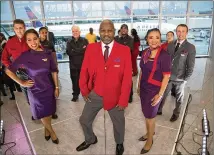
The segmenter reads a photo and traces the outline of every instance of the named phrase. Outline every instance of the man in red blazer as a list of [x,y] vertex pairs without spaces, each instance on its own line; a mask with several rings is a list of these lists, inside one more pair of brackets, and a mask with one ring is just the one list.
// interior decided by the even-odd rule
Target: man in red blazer
[[92,124],[98,112],[103,108],[108,111],[109,114],[113,123],[115,140],[117,144],[116,149],[116,155],[122,155],[124,151],[123,142],[124,141],[125,125],[124,109],[128,106],[128,101],[132,83],[132,73],[131,56],[129,47],[120,44],[114,41],[115,30],[113,22],[109,20],[104,20],[100,25],[99,34],[100,32],[101,42],[99,43],[94,43],[87,46],[81,70],[79,83],[81,92],[83,97],[86,102],[84,109],[80,118],[80,123],[83,129],[85,137],[85,141],[76,148],[77,151],[81,151],[86,149],[92,144],[97,143],[97,138],[92,129]]

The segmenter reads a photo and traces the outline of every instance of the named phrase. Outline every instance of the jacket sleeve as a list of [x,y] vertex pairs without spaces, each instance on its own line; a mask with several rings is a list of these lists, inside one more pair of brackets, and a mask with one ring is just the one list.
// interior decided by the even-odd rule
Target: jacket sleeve
[[87,45],[85,42],[84,40],[84,46],[79,48],[78,48],[74,46],[71,45],[73,44],[69,41],[68,41],[66,49],[66,53],[70,56],[75,56],[84,54],[86,49]]
[[126,47],[124,51],[125,61],[125,66],[123,74],[122,84],[121,88],[121,92],[118,105],[125,107],[129,106],[128,105],[128,102],[129,98],[132,85],[132,70],[131,55],[130,48],[128,48]]
[[2,53],[2,64],[7,67],[11,64],[11,59],[10,61],[11,54],[9,52],[8,45],[7,43]]
[[80,74],[79,85],[82,96],[84,96],[88,95],[90,91],[89,92],[88,86],[88,82],[90,77],[89,74],[88,65],[89,67],[89,59],[90,51],[90,47],[89,45],[86,49],[85,55],[84,58],[82,65]]
[[192,45],[191,50],[190,52],[189,50],[189,53],[187,57],[186,67],[187,69],[186,68],[186,73],[184,79],[186,81],[190,78],[193,72],[194,67],[195,63],[196,50],[194,45]]

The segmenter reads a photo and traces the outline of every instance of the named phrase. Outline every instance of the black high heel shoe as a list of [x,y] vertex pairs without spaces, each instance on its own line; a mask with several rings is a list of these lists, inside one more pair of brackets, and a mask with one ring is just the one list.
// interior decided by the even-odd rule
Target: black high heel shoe
[[[148,139],[143,137],[146,135],[143,136],[138,139],[140,141],[146,141]],[[154,134],[152,135],[155,135],[155,131]]]
[[140,154],[144,154],[149,152],[152,147],[153,143],[153,139],[152,142],[152,144],[149,150],[145,150],[143,147]]
[[57,138],[56,140],[52,140],[53,143],[55,144],[59,144],[59,139]]
[[51,137],[50,135],[48,136],[46,136],[46,128],[45,131],[45,138],[47,142]]

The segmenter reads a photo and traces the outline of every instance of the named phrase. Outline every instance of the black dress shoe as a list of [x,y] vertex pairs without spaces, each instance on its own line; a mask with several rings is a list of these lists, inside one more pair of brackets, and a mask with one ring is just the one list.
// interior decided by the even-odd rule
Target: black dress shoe
[[129,99],[129,103],[132,103],[133,99],[133,97],[130,97]]
[[78,97],[74,97],[70,100],[73,102],[76,102],[78,99]]
[[3,93],[3,96],[7,96],[7,94],[5,93]]
[[178,118],[179,116],[176,115],[174,113],[170,119],[171,122],[175,122]]
[[57,114],[53,114],[52,117],[52,119],[57,119],[58,117],[58,115]]
[[[148,139],[144,137],[145,135],[141,137],[137,140],[142,141],[146,141]],[[155,135],[155,131],[154,134],[152,135]]]
[[152,144],[149,150],[145,150],[144,148],[142,149],[140,154],[144,154],[149,152],[153,144],[153,140],[152,139]]
[[12,98],[8,98],[11,100],[15,100],[15,96],[10,97]]
[[84,142],[79,145],[76,149],[76,151],[82,151],[86,149],[92,144],[96,144],[98,141],[96,135],[95,138],[95,142],[91,143],[88,143],[84,141]]
[[176,97],[176,94],[172,92],[171,91],[171,96]]
[[35,120],[33,116],[30,118],[33,120]]
[[162,115],[162,112],[157,112],[157,115]]
[[116,155],[122,155],[124,151],[124,148],[123,144],[117,144],[116,147]]

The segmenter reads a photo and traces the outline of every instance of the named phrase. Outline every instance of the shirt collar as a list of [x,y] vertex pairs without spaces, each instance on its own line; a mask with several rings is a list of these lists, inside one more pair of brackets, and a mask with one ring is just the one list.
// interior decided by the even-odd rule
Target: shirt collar
[[114,43],[114,39],[112,42],[107,45],[105,44],[101,41],[102,49],[105,49],[105,46],[109,46],[109,49],[112,49]]
[[176,45],[178,43],[180,43],[180,47],[182,44],[185,40],[185,39],[179,42],[177,39]]

